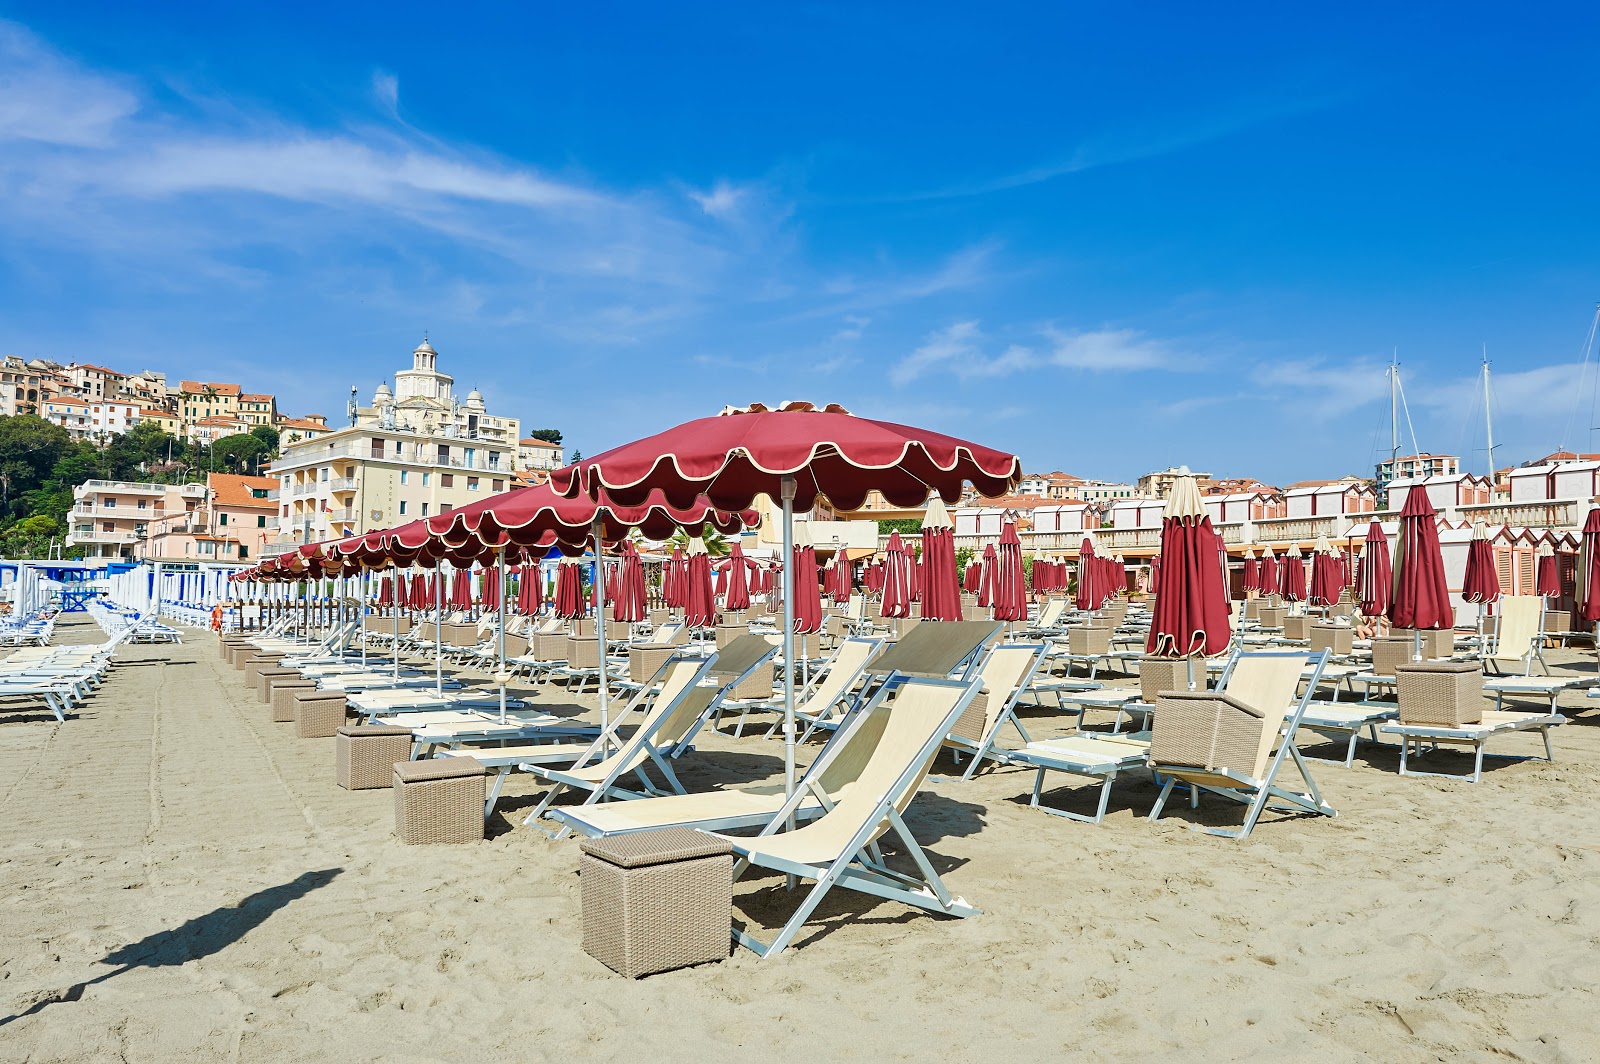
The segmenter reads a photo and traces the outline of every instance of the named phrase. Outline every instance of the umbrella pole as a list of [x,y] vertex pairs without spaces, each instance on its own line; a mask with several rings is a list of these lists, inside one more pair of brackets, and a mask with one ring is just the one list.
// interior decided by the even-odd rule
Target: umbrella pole
[[[399,610],[396,605],[393,612],[393,673],[397,683],[398,675],[400,649],[399,642]],[[392,577],[396,590],[398,595],[399,575],[398,563],[392,563]]]
[[366,667],[368,659],[368,652],[365,621],[368,613],[368,592],[370,585],[370,570],[363,569],[359,583],[359,590],[361,597],[358,612],[360,618],[362,655],[362,666]]
[[442,623],[443,575],[442,562],[435,561],[435,615],[436,627],[435,650],[436,696],[442,697]]
[[598,693],[603,752],[609,753],[608,722],[609,715],[608,666],[608,652],[605,623],[605,570],[603,554],[601,522],[597,517],[592,526],[595,556],[595,607],[599,670],[598,681]]
[[[794,476],[783,476],[781,483],[781,524],[783,557],[782,648],[784,662],[783,679],[784,705],[785,796],[792,796],[795,789],[794,649],[794,615],[795,577],[793,559],[793,503],[797,486]],[[788,824],[792,829],[792,817]]]
[[507,699],[505,665],[505,548],[503,544],[497,558],[497,574],[499,599],[496,624],[497,652],[497,675],[499,698],[500,722],[504,724],[506,719]]

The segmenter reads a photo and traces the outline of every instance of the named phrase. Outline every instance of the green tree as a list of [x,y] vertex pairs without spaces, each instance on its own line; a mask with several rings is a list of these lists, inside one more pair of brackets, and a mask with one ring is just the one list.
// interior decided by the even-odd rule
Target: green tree
[[41,486],[57,462],[72,449],[72,442],[65,428],[32,415],[19,415],[8,417],[0,416],[0,503],[9,514],[20,496]]
[[[727,555],[730,550],[730,545],[726,537],[708,527],[703,538],[705,543],[707,554],[711,557],[721,557]],[[668,542],[669,547],[679,547],[687,550],[689,539],[688,534],[681,529],[674,533]]]
[[251,469],[268,450],[261,439],[251,433],[242,433],[219,438],[211,447],[210,456],[215,467],[234,472],[241,472]]
[[560,446],[564,440],[561,431],[557,429],[546,429],[529,430],[528,435],[529,438],[537,439]]
[[13,529],[18,533],[27,536],[53,536],[59,533],[60,526],[57,520],[49,516],[40,514],[27,517],[17,522]]
[[266,449],[265,454],[270,457],[277,455],[280,444],[280,432],[276,427],[265,425],[257,425],[250,430],[250,434],[262,442]]
[[877,521],[879,535],[887,536],[895,532],[901,532],[903,539],[906,535],[920,533],[922,520],[918,518],[904,518],[900,519],[881,519]]

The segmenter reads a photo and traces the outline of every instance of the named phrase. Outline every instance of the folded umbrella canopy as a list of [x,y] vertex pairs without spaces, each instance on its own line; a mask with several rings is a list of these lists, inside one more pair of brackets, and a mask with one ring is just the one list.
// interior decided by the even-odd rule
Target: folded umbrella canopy
[[898,532],[891,533],[886,549],[886,557],[884,563],[884,585],[879,611],[881,617],[898,619],[909,616],[911,599],[910,560]]
[[1540,543],[1536,551],[1535,591],[1539,594],[1548,598],[1559,598],[1562,592],[1559,567],[1559,563],[1549,542]]
[[675,546],[664,569],[662,592],[663,598],[668,607],[682,609],[686,603],[686,560],[681,546]]
[[612,605],[612,619],[620,623],[633,624],[644,620],[647,614],[646,591],[642,560],[631,539],[623,542],[623,553],[616,585],[616,592]]
[[537,614],[543,605],[543,583],[541,571],[537,563],[521,566],[518,578],[517,601],[517,609],[522,615],[531,616]]
[[453,578],[450,604],[456,610],[467,610],[472,607],[473,601],[471,586],[471,575],[469,570],[462,568],[455,571]]
[[1087,612],[1097,609],[1102,604],[1097,595],[1098,581],[1097,577],[1095,548],[1093,539],[1087,535],[1083,538],[1080,549],[1074,605],[1078,610]]
[[785,569],[783,643],[785,790],[793,793],[795,744],[793,614],[795,594],[793,513],[811,511],[818,498],[826,498],[836,510],[859,510],[875,490],[893,506],[919,506],[933,491],[949,504],[960,501],[964,484],[970,482],[987,498],[1010,492],[1021,480],[1021,460],[1015,455],[914,427],[854,417],[837,405],[819,409],[808,403],[788,403],[775,410],[762,405],[725,409],[721,416],[699,419],[552,472],[550,485],[558,495],[609,495],[619,503],[642,502],[654,488],[662,491],[669,502],[687,506],[703,493],[714,505],[733,510],[747,509],[761,495],[780,502]]
[[587,604],[582,591],[582,579],[579,564],[572,559],[563,559],[559,566],[554,598],[555,612],[558,617],[570,620],[584,616]]
[[1492,546],[1488,540],[1487,527],[1484,522],[1476,522],[1474,526],[1472,539],[1469,543],[1461,595],[1465,601],[1483,606],[1498,601],[1502,592]]
[[1303,557],[1298,544],[1292,544],[1281,567],[1279,591],[1282,596],[1288,602],[1305,601],[1307,590],[1306,574]]
[[1580,620],[1591,627],[1600,622],[1600,508],[1594,508],[1589,511],[1583,528],[1577,568],[1577,608]]
[[794,548],[795,598],[793,613],[793,634],[804,636],[818,632],[822,626],[820,575],[814,547],[809,541],[797,543]]
[[716,611],[709,556],[703,540],[698,537],[689,539],[684,579],[685,603],[685,623],[692,627],[710,627],[716,623]]
[[1392,594],[1388,615],[1395,628],[1440,630],[1454,627],[1454,612],[1445,575],[1434,509],[1424,486],[1418,485],[1410,489],[1400,515]]
[[1027,593],[1025,585],[1021,543],[1014,522],[1008,522],[1003,526],[999,541],[996,560],[995,596],[993,603],[993,616],[996,621],[1012,622],[1027,619]]
[[963,577],[962,590],[967,593],[976,594],[979,590],[981,585],[982,569],[982,562],[976,560],[968,563]]
[[1252,549],[1247,549],[1244,554],[1243,567],[1242,587],[1246,593],[1255,592],[1260,592],[1259,564]]
[[434,594],[429,578],[420,572],[412,575],[409,605],[412,610],[425,610],[431,607],[434,601]]
[[929,501],[921,529],[924,573],[924,590],[922,602],[922,619],[938,621],[958,621],[962,619],[960,591],[958,586],[952,524],[943,501],[934,495]]
[[1308,601],[1310,605],[1320,607],[1332,606],[1338,600],[1343,586],[1342,569],[1338,556],[1324,534],[1318,537],[1312,556],[1312,568]]
[[1261,594],[1270,596],[1279,593],[1279,584],[1280,580],[1277,561],[1270,545],[1264,547],[1258,568],[1258,586]]
[[480,601],[485,610],[499,610],[499,577],[498,570],[491,568],[484,568],[480,573]]
[[1388,540],[1379,522],[1374,518],[1369,526],[1361,558],[1359,586],[1360,608],[1364,617],[1375,618],[1386,615],[1388,606],[1392,581],[1391,562]]
[[1152,614],[1146,649],[1149,654],[1164,657],[1210,656],[1225,651],[1231,639],[1228,599],[1214,530],[1194,477],[1177,477],[1165,506],[1161,539],[1162,577]]
[[978,605],[985,609],[993,609],[997,591],[997,570],[998,555],[994,544],[987,544],[982,555],[982,572],[978,595]]
[[728,557],[719,565],[719,575],[725,576],[726,586],[723,593],[724,608],[730,611],[742,611],[749,608],[751,600],[750,575],[758,567],[752,559],[746,558],[741,544],[735,539],[730,545]]
[[381,581],[377,605],[382,606],[389,606],[394,604],[395,583],[393,578],[387,576]]
[[1148,590],[1150,594],[1159,594],[1160,580],[1160,573],[1162,562],[1162,557],[1158,554],[1150,558],[1150,571],[1149,586]]

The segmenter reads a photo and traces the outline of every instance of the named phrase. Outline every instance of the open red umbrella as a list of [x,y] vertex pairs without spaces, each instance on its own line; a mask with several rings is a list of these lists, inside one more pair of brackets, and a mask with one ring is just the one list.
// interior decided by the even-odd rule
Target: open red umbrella
[[1370,619],[1386,615],[1390,599],[1392,580],[1391,559],[1387,537],[1378,521],[1374,518],[1369,526],[1361,559],[1359,590],[1361,614]]
[[1163,657],[1211,656],[1226,650],[1231,639],[1228,598],[1215,533],[1194,478],[1181,476],[1175,482],[1164,509],[1161,545],[1162,577],[1152,613],[1146,653]]
[[930,498],[921,529],[924,570],[924,591],[922,603],[922,619],[932,621],[958,621],[963,618],[957,576],[952,524],[942,499]]
[[1559,564],[1551,546],[1548,542],[1540,544],[1536,551],[1535,589],[1538,594],[1552,599],[1561,597],[1561,586]]
[[750,607],[750,573],[758,568],[754,561],[745,557],[741,543],[736,540],[730,544],[728,556],[719,567],[719,574],[727,579],[724,593],[724,608],[730,611],[743,611]]
[[888,618],[903,618],[909,616],[911,599],[910,561],[898,532],[892,532],[888,541],[884,566],[885,581],[880,606],[880,616]]
[[685,623],[692,627],[710,627],[716,623],[716,611],[709,558],[703,540],[692,537],[689,544],[684,580],[685,600]]
[[587,605],[582,590],[582,580],[580,567],[576,562],[564,559],[559,566],[554,596],[555,611],[558,617],[571,620],[584,616]]
[[1464,601],[1482,606],[1498,601],[1502,592],[1492,547],[1488,539],[1486,526],[1482,521],[1474,524],[1473,536],[1469,544],[1463,581],[1462,596]]
[[1440,630],[1454,627],[1454,613],[1445,576],[1434,510],[1425,487],[1419,484],[1411,488],[1401,511],[1394,568],[1393,597],[1389,607],[1389,617],[1395,628]]
[[1025,585],[1021,543],[1014,522],[1007,522],[1002,528],[996,556],[996,573],[993,618],[998,621],[1013,622],[1027,618],[1027,593]]
[[1284,560],[1280,580],[1280,593],[1287,602],[1300,602],[1306,598],[1307,588],[1306,574],[1303,557],[1298,544],[1293,544]]
[[1600,622],[1600,508],[1594,508],[1589,511],[1583,528],[1577,568],[1577,609],[1579,618],[1587,625],[1591,627]]
[[743,511],[763,495],[780,503],[785,574],[783,636],[785,776],[786,793],[793,793],[795,744],[793,614],[795,599],[793,513],[810,511],[821,496],[837,510],[858,510],[875,490],[894,506],[919,506],[934,491],[949,504],[960,500],[964,484],[972,482],[986,498],[1012,491],[1021,478],[1021,460],[1011,454],[923,429],[853,417],[841,407],[789,402],[776,410],[757,403],[745,409],[728,408],[722,416],[699,419],[552,472],[550,484],[558,495],[608,493],[617,503],[641,502],[656,488],[672,503],[687,506],[703,494],[715,505]]

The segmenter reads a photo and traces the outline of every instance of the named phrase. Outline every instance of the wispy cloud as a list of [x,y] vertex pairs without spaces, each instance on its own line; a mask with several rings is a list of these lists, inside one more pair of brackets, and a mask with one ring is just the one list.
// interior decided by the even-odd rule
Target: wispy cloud
[[111,79],[87,73],[18,24],[0,20],[0,141],[32,141],[50,145],[92,147],[107,143],[116,125],[136,111],[137,98]]
[[959,378],[1003,377],[1026,370],[1055,368],[1103,372],[1136,371],[1160,368],[1201,368],[1196,358],[1186,358],[1170,344],[1129,329],[1106,328],[1083,331],[1065,330],[1053,325],[1040,330],[1041,345],[1014,343],[991,346],[975,319],[954,323],[927,335],[923,344],[899,361],[890,372],[892,382],[904,386],[932,372],[947,372]]

